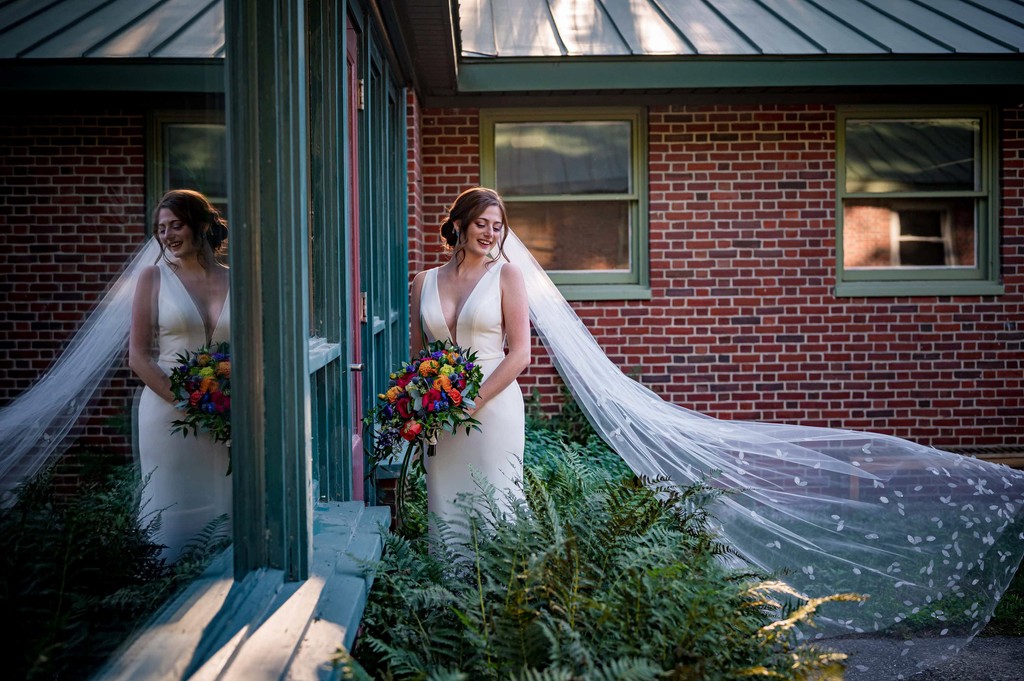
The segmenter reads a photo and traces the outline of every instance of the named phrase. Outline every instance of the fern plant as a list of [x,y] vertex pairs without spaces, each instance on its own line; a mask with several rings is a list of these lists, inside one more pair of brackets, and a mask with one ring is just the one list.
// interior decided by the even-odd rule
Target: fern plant
[[58,491],[51,469],[20,487],[15,505],[0,510],[0,620],[18,623],[4,638],[5,672],[13,679],[86,679],[146,617],[155,611],[166,599],[197,576],[228,541],[221,531],[227,517],[214,520],[192,542],[181,559],[167,566],[159,556],[162,547],[152,541],[159,526],[159,513],[139,519],[139,505],[146,480],[140,480],[134,469],[110,456],[92,454],[78,490],[72,495]]
[[800,598],[780,585],[724,567],[729,551],[709,530],[708,505],[722,492],[705,484],[678,490],[667,480],[639,480],[614,466],[592,465],[592,449],[547,435],[544,456],[528,455],[522,497],[499,498],[482,480],[479,493],[462,499],[459,519],[440,525],[436,540],[389,535],[354,653],[368,672],[382,679],[728,679],[762,676],[789,680],[841,673],[840,657],[796,645],[793,625],[828,600],[806,603],[788,619],[775,620],[781,609],[771,593]]

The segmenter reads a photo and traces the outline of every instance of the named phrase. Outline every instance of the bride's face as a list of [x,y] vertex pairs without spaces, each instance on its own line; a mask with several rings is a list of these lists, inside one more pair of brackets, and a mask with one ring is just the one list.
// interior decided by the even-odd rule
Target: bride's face
[[169,208],[162,208],[158,214],[157,227],[158,236],[166,249],[175,257],[180,260],[196,253],[195,238],[192,228],[179,218]]
[[483,257],[500,246],[500,242],[504,226],[501,212],[497,206],[488,206],[479,216],[470,223],[465,231],[465,238],[464,247],[468,254]]

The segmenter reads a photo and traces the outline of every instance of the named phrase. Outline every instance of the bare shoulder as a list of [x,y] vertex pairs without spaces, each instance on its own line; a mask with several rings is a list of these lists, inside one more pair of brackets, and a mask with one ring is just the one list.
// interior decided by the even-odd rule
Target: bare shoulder
[[523,275],[518,266],[510,262],[507,262],[503,264],[500,274],[501,280],[503,286],[508,285],[517,287],[524,287],[524,280]]
[[157,265],[151,265],[143,268],[139,273],[137,286],[140,288],[145,288],[150,289],[159,285],[159,269]]

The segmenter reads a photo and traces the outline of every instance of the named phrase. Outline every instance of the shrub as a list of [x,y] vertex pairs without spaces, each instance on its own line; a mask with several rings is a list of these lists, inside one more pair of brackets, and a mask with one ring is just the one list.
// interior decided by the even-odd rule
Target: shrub
[[132,466],[117,463],[112,456],[92,455],[76,494],[57,493],[51,468],[20,487],[16,504],[0,511],[0,620],[17,625],[6,629],[4,664],[10,679],[86,679],[140,623],[182,586],[192,580],[227,543],[217,532],[227,518],[215,520],[194,540],[181,560],[168,567],[159,556],[162,547],[152,541],[159,524],[159,513],[140,520],[139,505],[145,481],[140,481]]
[[784,585],[724,567],[729,551],[709,530],[707,505],[722,492],[702,484],[679,490],[665,480],[638,480],[615,465],[593,465],[605,455],[597,444],[580,445],[532,430],[524,483],[525,499],[496,499],[492,488],[461,500],[461,519],[440,527],[438,541],[389,535],[354,653],[368,673],[387,679],[729,679],[756,676],[798,680],[826,670],[837,671],[842,657],[795,645],[794,622],[810,617],[823,601],[852,598],[840,596],[813,601],[791,610],[789,619],[773,620],[783,609],[772,597],[778,592],[797,599]]

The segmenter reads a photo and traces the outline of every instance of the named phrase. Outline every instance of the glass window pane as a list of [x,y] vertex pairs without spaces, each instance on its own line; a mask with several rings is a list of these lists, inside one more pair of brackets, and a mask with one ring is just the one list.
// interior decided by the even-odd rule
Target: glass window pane
[[212,124],[167,124],[164,129],[164,135],[168,165],[167,187],[175,189],[194,189],[204,194],[223,211],[227,195],[227,178],[226,129],[224,125]]
[[628,271],[630,267],[630,222],[628,201],[581,201],[577,202],[515,202],[508,205],[509,219],[513,229],[544,268],[550,271]]
[[844,267],[850,269],[928,267],[974,267],[976,263],[976,246],[975,201],[970,198],[956,199],[914,200],[849,200],[844,203],[843,236],[843,253]]
[[846,192],[941,191],[976,191],[979,187],[976,157],[979,147],[980,121],[976,119],[931,119],[927,120],[849,120],[846,129]]
[[631,123],[627,121],[580,121],[576,122],[512,122],[495,124],[496,187],[504,196],[627,193],[631,190],[630,161]]

